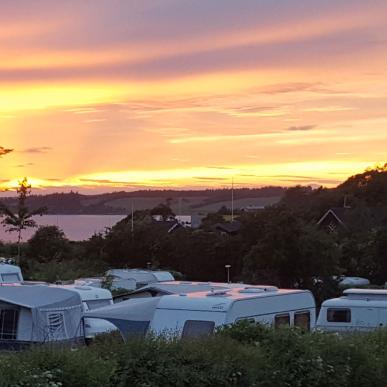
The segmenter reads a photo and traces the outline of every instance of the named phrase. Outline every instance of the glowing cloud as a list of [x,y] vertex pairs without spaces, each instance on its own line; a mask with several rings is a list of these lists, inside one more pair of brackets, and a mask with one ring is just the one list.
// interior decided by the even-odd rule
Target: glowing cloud
[[226,185],[233,176],[247,186],[270,184],[290,185],[298,182],[334,185],[349,174],[386,160],[387,89],[387,3],[381,0],[293,1],[271,2],[258,0],[238,2],[223,0],[188,2],[177,0],[134,1],[56,2],[41,0],[37,2],[4,1],[0,15],[0,133],[2,143],[10,148],[0,148],[1,188],[12,187],[22,171],[37,188],[109,190],[119,187],[127,189],[177,187],[217,187]]

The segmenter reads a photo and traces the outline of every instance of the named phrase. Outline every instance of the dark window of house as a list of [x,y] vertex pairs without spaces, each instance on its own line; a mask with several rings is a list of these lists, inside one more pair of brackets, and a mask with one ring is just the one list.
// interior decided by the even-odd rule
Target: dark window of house
[[275,328],[290,326],[290,315],[288,314],[281,314],[275,316]]
[[2,309],[0,312],[0,340],[16,340],[17,332],[17,328],[19,315],[19,311],[15,309]]
[[184,325],[182,335],[183,339],[185,337],[198,337],[212,334],[215,326],[215,322],[211,321],[210,321],[209,321],[187,320]]
[[308,311],[304,311],[306,312],[296,312],[294,315],[294,326],[297,326],[307,330],[311,329],[310,328],[310,312]]
[[327,313],[327,321],[330,322],[346,323],[351,322],[351,311],[350,309],[342,308],[328,308]]

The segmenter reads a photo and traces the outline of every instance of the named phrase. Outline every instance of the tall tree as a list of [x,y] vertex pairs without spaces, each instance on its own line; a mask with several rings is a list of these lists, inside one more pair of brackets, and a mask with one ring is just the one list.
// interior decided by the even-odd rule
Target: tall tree
[[31,194],[31,186],[26,177],[23,180],[19,181],[19,186],[17,189],[18,200],[17,211],[15,212],[4,204],[0,203],[0,213],[6,217],[1,222],[6,229],[7,232],[17,232],[18,237],[17,242],[18,250],[17,259],[20,260],[20,255],[21,247],[20,245],[22,237],[22,231],[28,228],[37,227],[36,221],[33,218],[34,215],[43,215],[46,211],[46,207],[41,207],[37,209],[31,210],[27,207],[26,202],[27,197]]

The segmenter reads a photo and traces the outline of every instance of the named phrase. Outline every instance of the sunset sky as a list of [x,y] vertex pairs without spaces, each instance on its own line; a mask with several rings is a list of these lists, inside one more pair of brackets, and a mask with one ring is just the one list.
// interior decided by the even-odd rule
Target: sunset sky
[[40,0],[0,0],[0,146],[14,151],[0,156],[0,187],[13,187],[19,178],[27,176],[36,188],[50,189],[43,192],[77,189],[87,193],[110,191],[114,189],[226,187],[233,179],[238,186],[286,185],[305,184],[334,186],[350,175],[387,160],[387,0],[353,0],[105,0],[63,1]]

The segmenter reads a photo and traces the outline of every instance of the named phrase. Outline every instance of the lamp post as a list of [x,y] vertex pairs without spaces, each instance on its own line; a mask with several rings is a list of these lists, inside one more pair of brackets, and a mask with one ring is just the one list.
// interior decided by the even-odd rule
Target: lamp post
[[151,262],[147,262],[147,269],[150,270],[151,269],[151,265],[152,263]]
[[225,264],[225,268],[227,272],[227,283],[230,283],[230,271],[231,265],[227,264],[226,266]]

